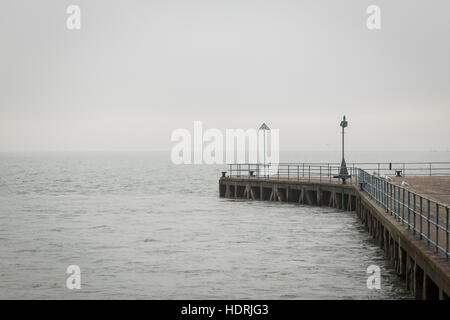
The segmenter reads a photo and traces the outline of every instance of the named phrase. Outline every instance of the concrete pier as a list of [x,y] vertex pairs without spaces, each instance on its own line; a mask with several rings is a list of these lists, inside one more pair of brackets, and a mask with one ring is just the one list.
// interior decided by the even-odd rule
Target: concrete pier
[[346,185],[330,182],[273,179],[244,177],[222,177],[219,181],[219,193],[221,197],[240,199],[274,201],[278,201],[310,205],[327,206],[343,210],[354,211],[369,232],[390,260],[397,273],[405,282],[407,288],[416,299],[433,299],[448,300],[450,295],[450,264],[443,255],[439,254],[423,240],[406,227],[393,216],[388,213],[356,185]]

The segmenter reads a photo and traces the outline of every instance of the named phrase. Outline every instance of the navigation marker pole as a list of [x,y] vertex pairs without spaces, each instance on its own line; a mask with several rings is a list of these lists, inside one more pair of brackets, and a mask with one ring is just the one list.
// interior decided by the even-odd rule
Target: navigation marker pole
[[263,130],[264,136],[264,163],[263,161],[264,169],[264,176],[266,176],[266,131],[270,131],[270,128],[264,123],[260,126],[259,130]]

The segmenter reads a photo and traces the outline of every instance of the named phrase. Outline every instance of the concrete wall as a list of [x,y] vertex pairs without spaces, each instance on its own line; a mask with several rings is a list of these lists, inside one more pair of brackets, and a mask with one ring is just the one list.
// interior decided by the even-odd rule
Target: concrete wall
[[222,177],[219,181],[219,193],[221,197],[254,200],[279,201],[311,205],[327,206],[343,210],[355,211],[367,230],[384,251],[385,255],[389,258],[397,273],[405,282],[408,289],[417,299],[449,299],[450,289],[450,263],[438,254],[414,233],[406,228],[392,216],[387,213],[363,192],[353,185],[346,185],[331,183],[309,182],[286,180],[277,181],[268,179]]

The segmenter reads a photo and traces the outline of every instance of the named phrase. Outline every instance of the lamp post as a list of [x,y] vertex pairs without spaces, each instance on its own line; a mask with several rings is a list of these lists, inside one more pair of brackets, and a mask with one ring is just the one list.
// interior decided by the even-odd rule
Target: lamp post
[[271,129],[264,123],[260,126],[259,130],[263,130],[264,136],[264,163],[263,161],[264,167],[264,177],[266,174],[266,131],[268,131]]
[[349,176],[345,160],[344,155],[344,129],[348,126],[348,122],[346,120],[346,116],[344,115],[340,125],[342,128],[342,159],[341,164],[340,171],[339,175],[342,180],[343,184],[346,184],[346,180]]

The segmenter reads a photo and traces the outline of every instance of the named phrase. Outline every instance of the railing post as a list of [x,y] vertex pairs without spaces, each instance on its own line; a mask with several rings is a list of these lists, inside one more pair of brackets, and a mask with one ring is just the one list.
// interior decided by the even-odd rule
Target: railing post
[[427,202],[428,206],[427,211],[427,245],[429,245],[430,235],[430,201],[428,198]]
[[380,189],[381,205],[384,209],[385,208],[384,203],[384,180],[380,180]]
[[379,200],[378,202],[382,207],[382,183],[381,178],[380,180],[378,176],[377,178],[377,182],[378,192],[378,196]]
[[413,199],[414,210],[413,213],[414,220],[413,225],[413,230],[414,234],[416,231],[416,194],[414,194]]
[[410,192],[408,189],[408,231],[410,228]]
[[391,206],[390,204],[391,209],[391,213],[395,216],[395,203],[393,199],[393,198],[395,194],[395,185],[391,184],[390,197]]
[[393,185],[393,199],[392,197],[393,205],[393,212],[395,217],[397,218],[397,205],[396,196],[397,186],[395,185]]
[[377,177],[376,176],[377,187],[378,203],[378,204],[382,206],[381,191],[381,182],[379,178]]
[[377,194],[377,189],[375,185],[375,178],[372,174],[371,178],[372,184],[372,189],[371,187],[372,193],[371,191],[372,195],[372,197],[376,202]]
[[377,181],[375,176],[373,176],[374,192],[374,198],[376,203],[378,203],[378,194],[377,185]]
[[402,216],[402,225],[404,222],[405,214],[404,210],[405,212],[405,190],[403,187],[402,191],[403,189],[402,196],[402,213],[401,218]]
[[319,181],[322,182],[322,166],[318,167],[321,169],[319,169],[320,173]]
[[373,175],[371,177],[370,175],[371,185],[371,198],[375,199],[376,198],[375,194],[375,190],[376,190],[374,185],[375,179]]
[[391,213],[390,211],[391,209],[391,184],[387,182],[386,181],[387,185],[387,209],[388,213],[392,214]]
[[389,185],[389,203],[391,216],[393,213],[393,209],[392,211],[393,205],[392,196],[393,190],[393,186],[390,182]]
[[380,189],[381,189],[380,186],[380,179],[379,181],[378,177],[375,177],[376,182],[377,194],[377,198],[378,198],[377,202],[380,206],[381,204]]
[[436,203],[436,252],[440,251],[439,250],[439,204]]
[[378,177],[375,177],[376,187],[376,193],[377,199],[377,203],[380,204],[380,185]]
[[375,176],[372,176],[373,188],[374,198],[377,203],[377,193],[376,178]]
[[423,199],[420,195],[420,234],[419,238],[422,239],[422,232],[423,228],[422,227],[423,223],[422,219],[423,221]]
[[372,200],[374,198],[373,193],[373,176],[369,175],[368,174],[369,186],[369,195]]
[[386,181],[384,181],[384,192],[385,198],[384,196],[385,200],[385,209],[388,209],[389,207],[389,183]]
[[449,256],[449,207],[447,207],[446,210],[446,258],[448,262]]
[[390,190],[391,198],[391,211],[394,216],[395,216],[395,203],[394,199],[395,193],[395,185],[391,183],[391,192]]

